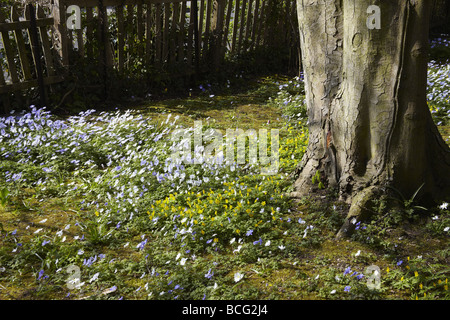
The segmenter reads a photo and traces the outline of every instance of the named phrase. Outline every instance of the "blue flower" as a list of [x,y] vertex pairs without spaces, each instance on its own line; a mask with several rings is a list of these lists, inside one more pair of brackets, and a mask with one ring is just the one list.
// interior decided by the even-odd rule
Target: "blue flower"
[[344,289],[345,292],[350,292],[351,286],[346,286]]
[[344,275],[346,275],[350,273],[351,272],[351,268],[349,267],[347,267],[344,272]]
[[42,280],[41,279],[44,275],[44,270],[43,269],[41,270],[40,271],[38,275],[38,280]]
[[253,245],[255,245],[259,243],[261,246],[262,242],[262,239],[261,238],[258,240],[253,242]]
[[211,271],[211,270],[210,268],[207,274],[205,274],[205,276],[206,278],[211,279],[214,274],[215,273]]

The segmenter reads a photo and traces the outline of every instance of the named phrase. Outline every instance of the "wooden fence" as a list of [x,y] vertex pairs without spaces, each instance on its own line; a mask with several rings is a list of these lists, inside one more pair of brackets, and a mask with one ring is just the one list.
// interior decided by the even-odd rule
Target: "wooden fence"
[[[27,89],[41,85],[49,85],[63,80],[62,76],[58,75],[55,62],[56,52],[51,51],[52,44],[49,32],[54,23],[53,18],[46,17],[42,8],[37,5],[36,12],[31,12],[30,6],[25,10],[21,11],[17,6],[11,7],[11,15],[7,17],[0,13],[0,29],[3,51],[0,55],[2,59],[0,62],[0,94],[3,94],[19,90]],[[7,100],[7,96],[3,95],[3,100]]]
[[[0,100],[7,101],[6,93],[40,86],[40,96],[46,96],[43,87],[63,80],[65,71],[69,70],[79,57],[83,57],[103,67],[104,75],[107,68],[113,68],[121,72],[132,70],[139,66],[146,70],[166,71],[190,74],[204,70],[210,72],[218,69],[226,57],[237,59],[241,56],[259,48],[287,48],[293,52],[294,59],[298,59],[299,45],[296,10],[296,0],[62,0],[38,1],[43,6],[36,6],[36,13],[31,14],[30,9],[20,11],[15,5],[11,10],[10,17],[0,16],[0,30],[3,50],[0,45]],[[67,25],[71,13],[66,10],[72,5],[77,5],[81,10],[81,29],[71,30]]]
[[[101,57],[107,66],[115,67],[120,71],[126,69],[132,60],[137,57],[146,64],[150,64],[157,69],[164,69],[174,65],[179,69],[180,63],[190,67],[201,65],[218,67],[226,55],[237,56],[263,46],[281,47],[286,45],[298,49],[296,10],[295,0],[198,0],[194,1],[176,0],[54,0],[52,11],[56,26],[59,51],[63,65],[71,65],[70,54],[74,49],[80,56],[90,56],[92,49],[87,45],[95,40],[106,45]],[[67,7],[74,4],[81,8],[83,24],[80,30],[69,30],[66,24],[68,16]]]

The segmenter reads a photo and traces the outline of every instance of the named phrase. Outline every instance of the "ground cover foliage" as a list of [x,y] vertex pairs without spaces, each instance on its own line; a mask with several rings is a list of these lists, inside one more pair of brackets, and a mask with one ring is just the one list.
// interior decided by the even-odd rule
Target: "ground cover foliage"
[[[182,98],[142,102],[133,108],[104,111],[88,110],[62,119],[46,109],[31,107],[25,112],[14,112],[0,119],[0,299],[197,299],[448,299],[450,210],[446,201],[428,209],[416,206],[414,195],[399,195],[396,199],[380,198],[373,210],[377,212],[372,221],[359,224],[352,238],[336,241],[335,236],[346,215],[349,206],[336,200],[336,191],[321,187],[320,175],[316,177],[317,195],[294,202],[288,197],[293,183],[291,174],[299,164],[308,142],[307,120],[302,79],[276,75],[251,79],[241,74],[221,84],[205,81]],[[280,129],[279,172],[275,175],[260,175],[260,166],[211,163],[197,164],[175,163],[170,155],[181,142],[172,143],[170,136],[175,129],[193,127],[194,120],[202,120],[204,133],[211,128],[223,131],[228,128]],[[450,109],[448,62],[432,61],[429,70],[429,105],[435,120],[447,141]],[[380,269],[380,288],[372,289],[367,285],[374,275],[366,270],[371,265]],[[385,209],[389,201],[399,202],[397,209]]]

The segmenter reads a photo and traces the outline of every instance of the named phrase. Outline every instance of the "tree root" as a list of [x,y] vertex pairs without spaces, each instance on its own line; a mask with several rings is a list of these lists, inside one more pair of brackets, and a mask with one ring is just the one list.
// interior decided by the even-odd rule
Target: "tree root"
[[339,240],[349,236],[353,233],[355,229],[358,222],[363,221],[369,219],[374,212],[372,209],[373,205],[374,205],[373,200],[379,198],[382,193],[381,189],[376,186],[371,186],[364,189],[355,196],[354,196],[348,213],[344,223],[337,234],[335,239]]

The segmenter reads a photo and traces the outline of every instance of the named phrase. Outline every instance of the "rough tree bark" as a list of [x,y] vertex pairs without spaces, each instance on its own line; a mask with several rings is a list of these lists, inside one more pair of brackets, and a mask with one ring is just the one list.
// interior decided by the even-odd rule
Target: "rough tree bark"
[[[361,220],[367,212],[364,208],[388,185],[400,190],[405,196],[410,196],[424,183],[421,194],[423,200],[440,200],[450,195],[450,150],[442,138],[433,122],[426,100],[428,31],[431,0],[297,0],[299,22],[310,133],[309,145],[301,164],[293,196],[298,197],[309,194],[313,190],[312,177],[318,169],[324,183],[329,187],[337,187],[342,200],[352,203],[346,222],[339,232],[339,237],[351,231],[351,220],[355,217]],[[381,10],[381,29],[368,29],[368,7],[376,4]]]

